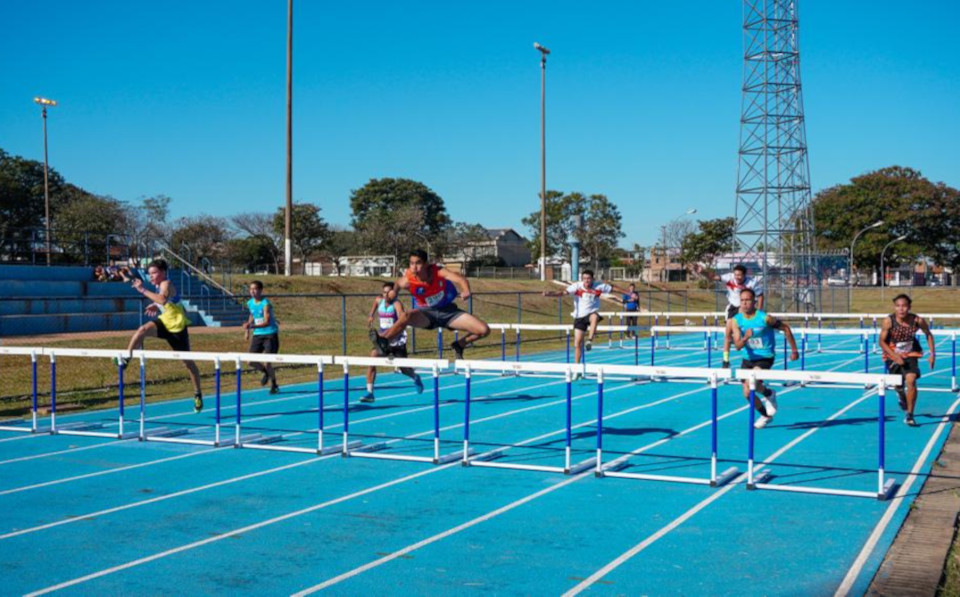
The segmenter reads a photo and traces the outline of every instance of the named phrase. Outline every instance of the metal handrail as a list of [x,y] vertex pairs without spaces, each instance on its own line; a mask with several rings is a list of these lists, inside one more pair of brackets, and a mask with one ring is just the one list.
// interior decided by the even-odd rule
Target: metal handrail
[[218,289],[226,295],[232,298],[236,298],[233,292],[232,292],[217,282],[212,278],[194,266],[168,247],[163,247],[162,251],[168,254],[183,267],[188,269],[203,281]]

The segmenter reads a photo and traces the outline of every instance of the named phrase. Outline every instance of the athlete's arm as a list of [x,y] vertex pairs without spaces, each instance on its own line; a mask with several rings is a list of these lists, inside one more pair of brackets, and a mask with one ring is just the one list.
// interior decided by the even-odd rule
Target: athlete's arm
[[904,363],[903,359],[891,346],[888,339],[892,326],[890,318],[885,318],[884,317],[879,336],[879,341],[882,352],[891,360],[895,363],[902,365]]
[[263,310],[264,320],[262,324],[254,324],[253,328],[265,328],[271,326],[272,316],[272,309],[270,303],[266,303]]
[[759,310],[763,310],[764,306],[764,294],[762,292],[756,295],[757,299],[757,309]]
[[931,370],[934,369],[935,361],[935,339],[926,321],[917,315],[917,325],[924,333],[927,340],[929,351],[929,355],[928,359]]
[[781,331],[784,335],[791,348],[791,353],[789,360],[794,361],[798,360],[799,354],[796,342],[790,326],[786,322],[769,315],[767,317],[766,323],[775,329]]
[[[374,299],[371,309],[368,315],[368,325],[373,323],[374,315],[378,309],[379,299]],[[392,289],[391,292],[395,292]]]
[[388,298],[392,301],[397,299],[399,295],[400,290],[405,290],[409,289],[409,282],[405,276],[400,278],[395,282],[395,288],[388,293]]
[[461,298],[465,300],[469,298],[471,294],[471,291],[468,280],[464,277],[445,268],[437,269],[438,276],[451,282],[456,287]]
[[742,335],[739,326],[734,319],[727,320],[727,330],[737,350],[742,350],[745,345],[748,338],[750,330],[746,336]]
[[393,305],[394,305],[398,318],[404,315],[405,311],[405,309],[403,306],[402,302],[398,301],[394,301]]
[[152,292],[143,287],[143,282],[139,279],[135,279],[132,284],[134,289],[158,305],[165,305],[168,299],[170,292],[170,280],[165,280],[159,284],[158,292]]

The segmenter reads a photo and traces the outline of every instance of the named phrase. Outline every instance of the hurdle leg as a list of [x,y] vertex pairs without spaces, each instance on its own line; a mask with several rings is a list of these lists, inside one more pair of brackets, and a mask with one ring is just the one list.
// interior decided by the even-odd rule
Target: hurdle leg
[[219,447],[221,443],[221,362],[218,356],[214,361],[215,373],[215,435],[214,446]]
[[38,427],[37,428],[38,409],[38,394],[37,357],[35,351],[31,351],[32,386],[32,432],[36,434]]
[[465,378],[465,396],[464,419],[464,432],[462,462],[463,466],[468,466],[469,462],[468,458],[470,453],[469,442],[470,418],[471,394],[472,379],[470,367],[468,365],[464,372]]
[[505,336],[506,332],[505,328],[501,328],[501,361],[506,361],[505,354]]
[[637,331],[638,330],[634,330],[634,346],[635,366],[639,366],[639,337]]
[[650,365],[653,366],[655,365],[655,351],[657,344],[657,338],[658,332],[654,331],[651,335],[650,361]]
[[242,402],[242,367],[240,359],[238,357],[235,361],[236,375],[236,390],[235,435],[234,448],[239,447],[241,443],[241,438],[242,416],[241,410]]
[[822,353],[822,317],[818,315],[817,319],[818,325],[817,352]]
[[438,356],[439,360],[443,358],[443,347],[442,328],[437,327],[437,336]]
[[518,327],[515,331],[516,331],[515,356],[515,361],[518,362],[520,361],[521,349],[521,331]]
[[604,386],[603,369],[599,369],[597,377],[597,410],[596,433],[596,452],[595,475],[602,476],[602,450],[603,428],[603,392]]
[[951,338],[952,350],[952,365],[951,370],[952,372],[951,389],[954,393],[958,391],[957,378],[957,353],[956,349],[957,339],[956,334],[953,334]]
[[570,364],[571,335],[569,328],[566,331],[566,363]]
[[734,466],[729,468],[718,476],[717,472],[718,458],[718,375],[715,373],[710,376],[711,398],[711,464],[710,487],[718,487],[726,484],[734,478],[738,472],[738,468]]
[[566,426],[565,430],[566,434],[565,455],[565,471],[570,471],[571,466],[572,416],[572,376],[569,368],[565,371],[566,393]]
[[434,426],[434,464],[440,463],[440,424],[439,401],[439,371],[436,365],[432,368],[433,386]]
[[124,367],[118,364],[118,436],[117,434],[118,439],[122,439],[124,435],[125,404],[124,387]]
[[322,361],[318,361],[317,368],[318,398],[318,426],[317,449],[318,454],[322,454],[324,450],[324,373]]
[[139,412],[139,441],[145,441],[145,357],[141,354],[139,358],[139,364],[140,378],[139,383],[140,387]]
[[807,336],[805,332],[801,335],[801,371],[805,371],[805,362],[807,347]]
[[342,456],[349,456],[349,441],[348,437],[349,431],[349,365],[345,363],[343,366],[343,415],[342,448]]
[[755,437],[755,430],[754,426],[755,420],[756,382],[755,377],[751,376],[749,380],[748,435],[747,485],[746,486],[749,491],[757,488],[754,477],[754,459]]
[[50,357],[51,394],[50,432],[52,434],[56,433],[56,355],[51,352]]

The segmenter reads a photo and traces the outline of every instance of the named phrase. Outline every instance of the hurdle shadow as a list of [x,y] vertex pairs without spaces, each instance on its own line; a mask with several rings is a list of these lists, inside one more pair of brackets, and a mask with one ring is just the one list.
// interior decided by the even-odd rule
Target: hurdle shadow
[[[826,428],[856,425],[876,425],[878,421],[877,417],[855,417],[857,418],[839,419],[841,418],[827,421],[822,420],[810,421],[800,421],[785,425],[768,425],[767,428],[780,428],[792,430],[807,430],[817,428]],[[886,415],[884,420],[887,424],[897,420],[895,416]]]

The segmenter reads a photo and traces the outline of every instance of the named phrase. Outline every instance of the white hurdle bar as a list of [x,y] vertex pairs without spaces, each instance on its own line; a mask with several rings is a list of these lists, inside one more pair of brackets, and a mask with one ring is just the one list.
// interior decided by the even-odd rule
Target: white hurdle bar
[[[598,400],[596,425],[597,429],[595,473],[598,477],[604,476],[642,480],[651,480],[706,485],[717,487],[724,485],[734,478],[738,472],[737,467],[731,467],[718,474],[717,470],[718,444],[717,432],[718,426],[717,404],[718,382],[721,371],[705,368],[607,365],[586,365],[587,371],[597,375],[597,396]],[[604,377],[611,374],[666,378],[699,380],[709,384],[711,391],[711,466],[709,478],[704,478],[623,472],[619,470],[628,465],[629,460],[636,452],[625,455],[604,464],[603,459],[603,399]]]
[[[444,455],[440,455],[439,390],[439,376],[441,371],[446,371],[451,366],[448,360],[430,359],[336,356],[333,362],[343,367],[344,386],[343,397],[343,426],[341,452],[344,457],[355,457],[376,459],[424,462],[435,464],[443,464],[458,459],[460,455],[459,451]],[[433,455],[429,457],[400,454],[393,454],[384,451],[389,447],[387,442],[357,446],[349,441],[349,370],[350,366],[359,367],[386,367],[395,368],[408,367],[413,369],[430,370],[433,381]]]
[[[568,474],[577,474],[594,466],[595,459],[591,458],[575,464],[571,463],[572,387],[572,382],[576,374],[583,375],[584,365],[545,363],[516,363],[489,361],[455,361],[454,366],[456,371],[465,374],[465,401],[463,447],[461,459],[463,466],[471,466]],[[474,456],[470,444],[470,409],[472,398],[472,374],[476,371],[482,371],[519,374],[525,371],[564,378],[566,387],[565,450],[564,466],[518,464],[492,461],[504,454],[511,446],[507,446]]]
[[42,349],[34,347],[10,347],[0,346],[0,355],[29,356],[31,360],[32,380],[31,409],[31,421],[30,426],[19,425],[14,425],[11,423],[22,423],[22,420],[6,420],[0,421],[0,431],[8,431],[28,433],[50,433],[49,427],[42,429],[38,429],[38,369],[37,364],[38,358],[38,354],[42,354]]
[[[736,371],[736,377],[749,384],[748,433],[747,490],[764,489],[790,492],[873,498],[884,501],[891,495],[896,484],[895,480],[885,478],[885,401],[886,389],[900,386],[902,382],[900,375],[781,371],[752,369]],[[834,383],[876,387],[878,394],[878,484],[876,492],[856,490],[848,490],[807,486],[792,486],[771,484],[767,482],[772,476],[769,470],[755,470],[754,457],[755,415],[756,385],[758,381],[782,381]]]

